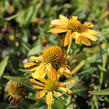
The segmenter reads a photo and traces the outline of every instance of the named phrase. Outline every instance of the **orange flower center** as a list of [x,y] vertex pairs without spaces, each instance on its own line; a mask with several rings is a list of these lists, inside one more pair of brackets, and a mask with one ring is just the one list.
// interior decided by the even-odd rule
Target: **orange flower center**
[[65,61],[64,55],[61,48],[58,46],[52,46],[48,48],[43,52],[42,58],[43,56],[43,62],[47,63],[51,63],[52,66],[56,69],[58,69]]
[[70,19],[69,21],[68,19],[68,24],[67,25],[68,29],[74,32],[75,31],[79,31],[80,29],[81,22],[80,24],[80,22],[76,20]]

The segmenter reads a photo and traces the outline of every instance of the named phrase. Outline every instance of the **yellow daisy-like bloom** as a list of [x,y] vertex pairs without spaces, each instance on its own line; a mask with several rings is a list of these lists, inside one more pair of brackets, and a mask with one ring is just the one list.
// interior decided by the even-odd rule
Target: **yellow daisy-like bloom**
[[56,75],[61,76],[62,74],[64,75],[68,78],[72,77],[71,76],[70,72],[67,65],[65,65],[65,57],[63,53],[61,48],[58,46],[52,46],[48,48],[47,48],[40,57],[35,57],[33,56],[29,58],[30,62],[29,62],[25,64],[24,63],[24,67],[28,69],[29,71],[33,71],[32,76],[32,77],[36,79],[39,78],[44,78],[47,72],[53,67],[55,71],[53,72],[57,72],[58,70],[58,74]]
[[93,24],[88,22],[86,22],[82,24],[81,23],[81,22],[77,20],[77,16],[73,16],[71,17],[73,18],[69,19],[66,17],[62,15],[60,15],[60,19],[56,19],[51,22],[51,25],[56,27],[54,27],[54,28],[48,31],[48,32],[55,33],[60,33],[67,32],[66,37],[65,35],[64,46],[67,46],[70,42],[71,38],[75,39],[75,42],[78,44],[82,43],[81,42],[86,45],[88,46],[92,45],[91,44],[90,40],[95,41],[98,39],[94,36],[98,33],[97,32],[91,29],[88,28],[93,27]]
[[58,97],[62,95],[60,92],[61,90],[69,94],[73,92],[69,89],[65,87],[67,84],[74,84],[74,80],[70,80],[66,82],[58,82],[58,78],[57,78],[56,74],[52,68],[48,73],[47,75],[48,79],[41,78],[41,80],[39,77],[38,81],[33,79],[31,79],[29,80],[37,85],[33,85],[32,87],[36,89],[40,89],[41,91],[36,94],[35,97],[38,99],[44,97],[45,94],[47,94],[46,97],[46,104],[52,104],[53,98],[53,96],[57,96]]

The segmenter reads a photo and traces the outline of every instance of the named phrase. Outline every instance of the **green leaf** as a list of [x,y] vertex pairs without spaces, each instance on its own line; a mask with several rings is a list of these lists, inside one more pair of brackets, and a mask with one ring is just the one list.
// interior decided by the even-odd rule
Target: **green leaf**
[[5,69],[8,62],[9,56],[5,57],[0,63],[0,79],[3,74]]
[[73,91],[73,93],[77,93],[82,92],[86,90],[87,90],[87,88],[83,86],[79,86],[81,87],[76,87],[72,89]]
[[97,91],[89,91],[89,93],[96,95],[109,95],[109,88],[107,89],[105,89]]
[[34,47],[29,51],[30,52],[26,55],[30,56],[35,55],[40,53],[41,51],[42,50],[40,45],[38,45]]
[[66,109],[66,107],[64,103],[58,99],[57,99],[54,104],[54,109]]
[[30,82],[28,78],[22,77],[9,76],[2,76],[5,78],[9,80],[15,81],[24,85],[31,88],[33,84]]

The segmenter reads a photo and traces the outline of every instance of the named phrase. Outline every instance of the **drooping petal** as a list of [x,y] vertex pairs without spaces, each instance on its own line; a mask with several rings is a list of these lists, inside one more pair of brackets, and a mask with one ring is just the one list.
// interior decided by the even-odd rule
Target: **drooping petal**
[[42,56],[38,57],[34,56],[31,56],[29,59],[29,61],[42,61]]
[[[86,34],[96,35],[98,32],[94,30],[90,29],[84,29],[86,30]],[[85,34],[85,33],[84,32],[84,34]]]
[[53,81],[55,81],[57,78],[56,74],[56,70],[53,68],[51,64],[49,64],[48,67],[48,78]]
[[68,84],[74,84],[76,82],[74,80],[70,80],[66,82],[60,82],[59,85],[61,87],[66,86]]
[[62,87],[59,88],[59,89],[69,94],[73,93],[72,92],[70,89]]
[[56,73],[57,78],[59,78],[62,74],[62,72],[58,71]]
[[82,43],[88,46],[92,45],[91,44],[91,42],[86,38],[82,36],[79,36],[80,39]]
[[58,97],[62,95],[60,92],[58,92],[54,91],[53,95]]
[[45,90],[43,90],[41,91],[34,96],[39,99],[40,98],[41,98],[45,95],[47,91]]
[[86,22],[81,26],[86,27],[93,27],[94,25],[93,24],[89,22]]
[[77,38],[76,38],[75,42],[76,44],[80,44],[81,41],[79,37]]
[[38,78],[38,80],[44,83],[46,83],[48,81],[44,78]]
[[46,86],[44,84],[33,79],[29,79],[31,80],[29,81],[39,85],[44,86]]
[[52,104],[53,98],[52,92],[51,91],[47,93],[46,100],[47,105],[48,104]]
[[46,65],[42,64],[43,65],[38,66],[37,70],[33,73],[32,72],[32,77],[36,79],[40,78],[44,78],[46,74],[45,67],[46,69]]
[[26,63],[24,65],[23,64],[24,68],[26,68],[36,65],[34,62],[30,62]]
[[37,85],[33,85],[32,88],[39,89],[43,89],[45,88]]
[[97,41],[97,37],[89,34],[86,34],[83,36],[93,41]]
[[73,31],[72,36],[74,39],[78,38],[79,35],[78,32],[74,32]]
[[70,41],[71,31],[68,31],[65,37],[64,44],[64,46],[67,46],[68,45]]
[[37,70],[37,67],[39,66],[32,66],[31,68],[27,68],[28,71],[33,71]]

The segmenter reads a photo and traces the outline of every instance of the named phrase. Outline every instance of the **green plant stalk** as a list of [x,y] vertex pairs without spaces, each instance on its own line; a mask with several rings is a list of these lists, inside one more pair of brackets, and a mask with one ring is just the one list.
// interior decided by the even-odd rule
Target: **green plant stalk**
[[108,58],[108,54],[106,52],[103,62],[103,66],[102,64],[103,71],[101,71],[100,76],[100,82],[99,80],[100,86],[100,90],[102,87],[102,86],[104,79],[104,74],[107,62]]
[[71,47],[72,41],[72,37],[70,35],[70,40],[67,51],[67,55],[68,55]]
[[86,60],[82,60],[71,72],[72,75],[76,74],[85,64],[86,62]]
[[48,109],[52,109],[52,105],[50,104],[48,104]]

